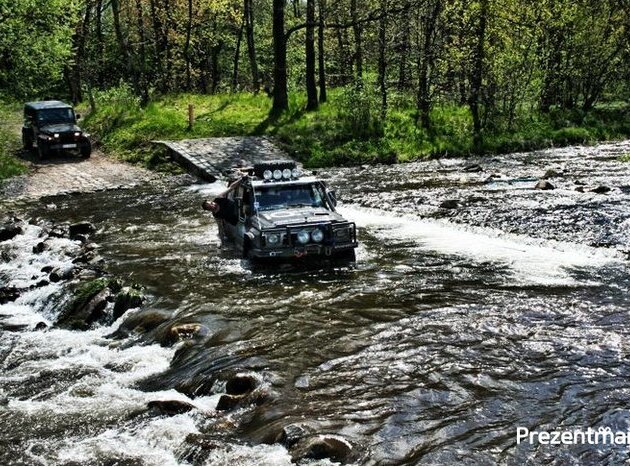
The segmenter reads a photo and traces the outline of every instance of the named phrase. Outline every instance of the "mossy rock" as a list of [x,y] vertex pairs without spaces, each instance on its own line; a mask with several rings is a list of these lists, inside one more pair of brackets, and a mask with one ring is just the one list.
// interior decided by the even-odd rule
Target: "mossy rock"
[[145,298],[141,291],[133,287],[125,287],[120,290],[116,296],[114,305],[113,314],[114,319],[117,319],[130,309],[139,307],[145,302]]
[[99,278],[81,284],[75,291],[72,299],[61,314],[57,321],[57,325],[61,327],[73,329],[88,329],[94,322],[103,320],[109,298],[111,297],[111,291],[108,287],[110,283],[110,279],[106,278]]

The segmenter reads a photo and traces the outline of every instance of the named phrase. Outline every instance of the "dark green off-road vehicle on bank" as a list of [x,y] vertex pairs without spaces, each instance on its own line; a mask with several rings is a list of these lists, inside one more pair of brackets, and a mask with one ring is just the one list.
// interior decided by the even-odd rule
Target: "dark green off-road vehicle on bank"
[[24,149],[31,151],[35,145],[40,159],[45,159],[54,153],[63,152],[72,152],[77,153],[85,159],[91,156],[91,145],[88,134],[84,133],[76,123],[78,117],[71,106],[60,101],[40,101],[26,103],[24,107],[24,125],[22,131],[22,138]]
[[335,208],[337,203],[335,192],[328,189],[324,181],[312,176],[303,176],[293,161],[275,161],[256,164],[251,168],[237,171],[225,196],[232,201],[239,221],[234,225],[218,218],[223,233],[236,247],[243,257],[255,260],[268,259],[293,259],[305,257],[346,261],[355,261],[355,249],[358,245],[356,225],[346,220]]

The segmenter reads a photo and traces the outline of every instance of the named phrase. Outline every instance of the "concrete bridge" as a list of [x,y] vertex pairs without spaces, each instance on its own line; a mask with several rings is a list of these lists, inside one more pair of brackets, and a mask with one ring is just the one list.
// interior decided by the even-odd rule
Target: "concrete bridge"
[[244,160],[247,166],[257,161],[282,160],[292,159],[285,152],[280,149],[267,137],[245,136],[243,137],[227,137],[194,139],[175,141],[154,141],[166,147],[171,157],[191,173],[209,182],[213,182],[222,177],[229,174],[230,169]]

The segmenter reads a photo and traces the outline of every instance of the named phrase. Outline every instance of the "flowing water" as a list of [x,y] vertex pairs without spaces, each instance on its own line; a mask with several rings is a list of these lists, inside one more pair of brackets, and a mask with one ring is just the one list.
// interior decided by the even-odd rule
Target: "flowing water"
[[[465,171],[473,161],[452,160],[400,165],[329,170],[319,173],[340,193],[340,211],[358,225],[360,242],[355,267],[253,267],[220,246],[214,222],[198,208],[202,199],[222,190],[223,184],[164,184],[21,204],[18,208],[28,218],[75,222],[87,218],[100,229],[91,237],[99,244],[110,274],[145,287],[150,299],[142,311],[132,310],[110,326],[97,326],[87,331],[69,331],[54,326],[65,293],[61,284],[35,288],[0,308],[0,464],[164,464],[196,462],[215,464],[291,464],[291,452],[273,441],[283,427],[298,422],[316,433],[339,435],[353,445],[353,462],[371,464],[628,463],[628,447],[605,445],[548,446],[515,442],[517,426],[538,430],[596,428],[630,430],[630,349],[629,338],[630,164],[619,162],[618,156],[630,150],[630,141],[590,148],[576,147],[478,160],[482,172]],[[7,259],[0,263],[0,282],[23,288],[43,278],[42,265],[64,265],[77,242],[59,238],[46,253],[31,254],[42,228],[31,224],[24,233],[0,245]],[[263,403],[226,412],[215,409],[228,375],[236,370],[257,373],[268,396]],[[159,340],[159,331],[181,323],[201,323],[207,332],[169,347]],[[120,324],[135,313],[158,314],[167,320],[155,330],[120,332]],[[189,401],[196,409],[169,417],[145,410],[147,402],[163,399]],[[551,180],[556,190],[533,190],[536,180],[549,168],[562,175]],[[191,457],[190,433],[202,434],[216,441]],[[588,191],[600,184],[612,188],[606,195]],[[39,321],[53,326],[36,331]]]

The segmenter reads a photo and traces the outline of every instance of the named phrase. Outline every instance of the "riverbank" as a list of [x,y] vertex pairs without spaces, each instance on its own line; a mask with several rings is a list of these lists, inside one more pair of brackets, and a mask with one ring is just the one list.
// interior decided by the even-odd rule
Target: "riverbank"
[[19,137],[19,130],[21,122],[20,108],[17,104],[4,102],[0,100],[0,181],[26,172],[27,168],[25,164],[15,157],[16,151],[18,151],[21,145]]
[[[100,138],[105,150],[132,162],[159,169],[165,168],[163,154],[150,142],[154,140],[245,135],[273,135],[284,149],[307,166],[347,166],[368,163],[384,163],[403,162],[433,157],[469,156],[473,154],[472,121],[467,107],[444,106],[434,108],[431,115],[433,127],[429,132],[416,126],[413,102],[404,98],[392,99],[386,118],[381,120],[379,105],[369,93],[348,89],[334,89],[329,95],[329,100],[315,112],[305,112],[305,95],[291,94],[289,111],[276,120],[268,119],[271,101],[266,95],[245,93],[209,95],[188,94],[168,95],[154,100],[142,109],[138,100],[123,88],[117,88],[96,95],[97,110],[86,118],[85,126]],[[630,107],[621,104],[600,107],[587,114],[580,112],[553,112],[546,114],[528,113],[515,118],[511,129],[486,130],[483,153],[496,154],[578,144],[591,144],[597,141],[616,140],[630,137]],[[193,104],[195,119],[192,128],[188,127],[188,104]]]

